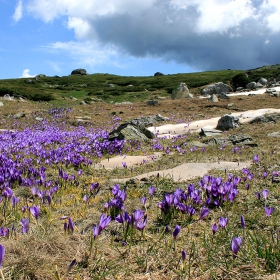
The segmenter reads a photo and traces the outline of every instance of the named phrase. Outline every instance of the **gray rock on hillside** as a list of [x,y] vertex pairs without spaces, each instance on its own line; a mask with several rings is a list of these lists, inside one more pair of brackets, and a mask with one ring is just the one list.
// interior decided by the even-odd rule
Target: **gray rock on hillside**
[[109,133],[109,140],[115,140],[113,139],[124,140],[130,140],[147,141],[150,139],[154,139],[155,135],[150,131],[144,127],[137,126],[129,123],[126,123],[121,125],[116,129]]
[[202,89],[201,93],[204,95],[211,95],[215,94],[218,95],[222,93],[231,92],[232,92],[232,88],[228,85],[221,82],[220,82],[213,84],[209,85],[203,89]]
[[255,82],[251,82],[247,84],[246,87],[248,89],[256,89],[257,85],[257,83]]
[[235,128],[239,126],[239,118],[235,116],[231,115],[224,115],[218,120],[218,124],[216,128],[216,129],[224,131],[227,130],[232,129],[230,128]]
[[80,69],[76,69],[71,72],[71,75],[87,75],[87,71],[85,69],[79,68]]
[[268,80],[264,78],[260,78],[258,82],[259,83],[263,85],[264,87],[266,85],[268,81],[266,81]]
[[193,98],[193,95],[190,93],[188,88],[186,84],[184,83],[180,83],[179,87],[175,90],[174,89],[171,95],[171,99],[173,100],[178,99],[189,98]]

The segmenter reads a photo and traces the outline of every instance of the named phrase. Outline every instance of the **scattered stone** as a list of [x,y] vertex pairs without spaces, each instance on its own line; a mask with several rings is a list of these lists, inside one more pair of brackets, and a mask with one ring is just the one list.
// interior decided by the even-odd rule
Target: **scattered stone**
[[35,76],[35,79],[38,80],[39,78],[46,77],[46,75],[44,74],[39,74]]
[[258,82],[259,83],[264,86],[266,85],[268,81],[266,81],[268,80],[264,78],[260,78]]
[[14,115],[13,118],[15,119],[19,119],[25,117],[25,113],[18,113]]
[[14,99],[14,97],[9,95],[10,94],[6,94],[0,99],[8,101],[13,101]]
[[157,72],[153,75],[156,76],[163,76],[164,74],[160,72]]
[[125,101],[123,102],[117,102],[114,104],[118,106],[119,105],[130,105],[134,104],[131,102]]
[[267,134],[268,137],[271,137],[280,138],[280,131],[276,132],[275,132]]
[[186,84],[184,83],[180,83],[179,87],[175,90],[174,89],[171,95],[171,98],[172,100],[186,98],[193,98],[193,95],[190,93],[188,88]]
[[219,94],[216,96],[220,99],[230,99],[230,97],[225,93],[223,92]]
[[80,105],[87,105],[87,104],[83,99],[80,103]]
[[259,116],[253,119],[249,122],[250,124],[259,123],[267,123],[272,122],[277,123],[280,118],[280,114],[274,113],[274,114]]
[[203,95],[210,95],[214,94],[218,95],[222,93],[231,92],[232,92],[232,88],[228,85],[221,82],[217,82],[219,83],[212,84],[206,87],[201,91]]
[[155,106],[160,104],[159,103],[158,100],[148,100],[147,103],[147,105],[151,106]]
[[251,82],[247,84],[246,87],[248,89],[256,89],[257,83],[255,82]]
[[242,91],[243,89],[243,87],[238,87],[237,86],[236,91]]
[[22,102],[28,102],[26,100],[21,97],[19,97],[19,101]]
[[274,97],[279,97],[280,95],[280,93],[279,92],[275,92],[271,95]]
[[202,127],[204,128],[201,128],[201,131],[199,135],[202,136],[214,136],[219,135],[223,133],[221,130],[218,130],[206,127]]
[[107,87],[115,87],[115,85],[110,83],[111,84],[107,84]]
[[209,101],[214,102],[214,103],[219,102],[218,97],[214,94],[212,94],[209,99]]
[[230,103],[226,106],[229,108],[234,106],[234,103]]
[[156,96],[156,99],[161,100],[166,100],[168,98],[164,96]]
[[4,106],[4,105],[1,101],[0,103],[0,107]]
[[33,84],[34,82],[34,80],[30,79],[26,79],[24,82],[28,84]]
[[222,130],[223,131],[228,130],[232,128],[235,128],[239,126],[239,118],[235,116],[231,115],[224,115],[219,119],[217,127],[218,130]]
[[274,88],[267,88],[266,91],[266,93],[272,93],[276,92],[276,89]]
[[134,125],[129,123],[126,123],[121,125],[116,129],[109,133],[109,138],[107,139],[112,141],[112,140],[116,139],[121,140],[132,140],[145,141],[145,142],[151,139],[155,138],[154,134],[150,131],[143,127],[137,126]]
[[78,68],[80,69],[76,69],[71,72],[71,75],[87,75],[87,71],[84,69]]
[[37,117],[34,119],[40,122],[42,122],[44,119],[41,117]]
[[77,101],[78,99],[74,97],[71,96],[70,99],[74,100],[72,101]]
[[212,145],[217,145],[219,146],[231,144],[234,145],[244,145],[257,146],[257,144],[256,143],[252,143],[253,139],[253,138],[247,135],[241,134],[235,134],[237,135],[233,135],[226,138],[212,138],[206,141],[208,142],[205,143]]

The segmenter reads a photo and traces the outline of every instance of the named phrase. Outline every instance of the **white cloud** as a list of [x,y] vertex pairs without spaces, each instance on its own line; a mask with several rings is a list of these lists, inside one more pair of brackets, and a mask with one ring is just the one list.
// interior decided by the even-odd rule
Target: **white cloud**
[[[195,68],[208,69],[238,68],[243,69],[250,68],[266,63],[277,63],[279,59],[279,47],[280,43],[276,36],[280,29],[280,0],[108,0],[104,1],[92,0],[23,0],[24,9],[28,14],[47,22],[60,18],[65,27],[73,31],[78,42],[56,42],[47,46],[48,51],[57,52],[61,55],[67,53],[70,58],[87,65],[107,64],[114,63],[120,66],[124,59],[123,54],[130,58],[143,58],[150,57],[190,65]],[[265,40],[270,42],[265,49],[263,47]]]
[[84,65],[88,65],[93,67],[96,65],[105,64],[109,64],[117,66],[117,62],[120,57],[119,52],[114,49],[114,46],[104,45],[102,46],[95,42],[95,43],[89,41],[85,42],[76,42],[73,41],[69,42],[56,42],[43,47],[42,48],[47,51],[58,54],[66,54],[75,59],[79,64]]
[[61,73],[62,71],[59,65],[59,63],[52,61],[47,61],[46,63],[56,72]]
[[15,9],[15,11],[12,17],[13,17],[14,21],[17,22],[22,18],[23,7],[22,0],[19,0]]
[[28,69],[24,69],[20,78],[29,78],[37,76],[35,75],[31,75],[29,74],[30,70]]
[[275,33],[280,31],[280,1],[278,0],[267,0],[263,2],[260,9],[261,15],[260,13],[260,18],[269,28],[272,32],[276,32]]

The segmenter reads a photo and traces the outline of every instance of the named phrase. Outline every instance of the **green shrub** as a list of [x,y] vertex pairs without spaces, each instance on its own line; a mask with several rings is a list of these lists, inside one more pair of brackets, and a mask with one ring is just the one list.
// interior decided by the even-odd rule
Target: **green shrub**
[[250,81],[251,83],[251,80],[247,74],[245,73],[240,73],[238,74],[232,78],[231,83],[234,88],[241,87],[246,87],[246,86]]

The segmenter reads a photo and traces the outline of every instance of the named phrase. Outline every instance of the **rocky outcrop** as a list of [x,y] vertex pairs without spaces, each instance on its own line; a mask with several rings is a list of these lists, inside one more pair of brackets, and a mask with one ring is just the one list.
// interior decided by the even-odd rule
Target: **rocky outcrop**
[[174,89],[171,95],[171,99],[173,100],[178,99],[189,98],[193,98],[193,95],[190,93],[188,88],[186,84],[184,83],[180,83],[179,87],[175,90]]
[[268,80],[264,78],[260,78],[258,82],[259,83],[264,86],[266,86],[268,81],[266,81]]
[[76,69],[71,72],[71,75],[87,75],[87,71],[85,69],[79,68],[80,69]]
[[130,140],[147,141],[150,139],[154,139],[155,137],[154,133],[147,129],[145,127],[152,126],[155,122],[168,120],[169,119],[164,117],[159,114],[155,115],[157,116],[149,116],[140,118],[136,118],[132,120],[122,124],[116,129],[109,133],[109,140],[115,140],[113,139],[124,140]]
[[218,95],[222,93],[232,92],[232,88],[228,85],[221,82],[217,82],[219,83],[212,84],[206,87],[201,91],[203,95],[211,95],[215,94]]
[[235,116],[231,115],[223,115],[218,121],[217,129],[223,131],[228,130],[232,128],[235,128],[239,126],[239,118]]
[[163,76],[164,74],[160,72],[157,72],[153,75],[156,76]]
[[256,89],[257,85],[257,83],[255,82],[251,82],[247,84],[246,87],[248,89]]

